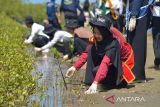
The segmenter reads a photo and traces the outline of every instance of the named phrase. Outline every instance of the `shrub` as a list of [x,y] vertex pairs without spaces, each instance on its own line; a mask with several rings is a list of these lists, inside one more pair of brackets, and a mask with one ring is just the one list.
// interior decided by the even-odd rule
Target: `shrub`
[[26,106],[28,96],[32,94],[34,91],[35,85],[34,78],[32,78],[31,73],[33,62],[34,60],[29,53],[26,53],[27,46],[23,45],[23,35],[27,32],[25,28],[18,24],[8,17],[3,13],[0,13],[0,19],[2,19],[0,23],[0,57],[1,55],[0,60],[0,106],[3,107],[21,107]]

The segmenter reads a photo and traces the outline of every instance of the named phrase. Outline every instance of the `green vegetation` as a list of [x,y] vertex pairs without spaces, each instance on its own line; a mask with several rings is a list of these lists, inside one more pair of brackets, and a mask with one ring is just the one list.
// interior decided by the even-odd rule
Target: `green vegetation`
[[[27,105],[28,100],[29,96],[35,93],[35,89],[36,85],[35,80],[32,76],[31,74],[33,67],[34,63],[34,59],[31,54],[32,53],[27,52],[27,48],[29,47],[23,44],[24,38],[28,31],[27,30],[22,24],[25,17],[26,16],[33,16],[34,20],[38,22],[42,22],[42,21],[46,16],[45,4],[31,4],[22,2],[22,0],[0,0],[0,20],[1,18],[0,25],[0,50],[1,48],[0,55],[0,103],[0,107],[26,107]],[[60,54],[54,47],[52,51],[57,59],[60,58]],[[38,107],[38,103],[36,101],[34,107]]]
[[0,19],[4,19],[6,20],[1,20],[0,26],[0,50],[1,48],[0,55],[1,55],[0,60],[0,106],[6,107],[25,106],[27,102],[27,97],[33,93],[35,85],[34,79],[32,78],[31,73],[33,63],[33,59],[29,53],[26,53],[26,48],[28,48],[24,45],[23,44],[23,36],[26,32],[26,29],[25,29],[9,18],[4,14],[1,13],[0,15]]
[[34,4],[34,5],[30,3],[25,3],[21,1],[23,0],[0,0],[0,5],[1,3],[0,9],[0,13],[3,12],[8,16],[16,20],[17,21],[22,23],[24,20],[25,16],[33,16],[34,19],[38,22],[42,22],[43,20],[46,16],[45,4]]
[[41,5],[39,4],[35,5],[31,4],[25,4],[20,0],[0,0],[0,5],[1,3],[0,10],[0,20],[1,18],[0,25],[0,57],[0,107],[26,107],[27,103],[28,97],[34,93],[35,89],[35,80],[31,75],[32,68],[34,63],[34,60],[32,56],[28,51],[27,53],[27,46],[23,44],[24,38],[24,37],[27,33],[27,29],[22,26],[22,25],[17,23],[17,21],[21,23],[24,19],[24,17],[28,15],[33,16],[36,21],[42,21],[45,16],[45,5]]

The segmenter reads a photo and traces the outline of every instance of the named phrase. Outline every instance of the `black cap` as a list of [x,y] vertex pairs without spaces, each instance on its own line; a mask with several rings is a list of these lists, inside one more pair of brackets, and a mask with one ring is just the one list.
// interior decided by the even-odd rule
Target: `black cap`
[[76,28],[80,26],[79,23],[79,21],[75,19],[69,19],[71,20],[67,20],[66,23],[66,27],[69,28]]
[[45,27],[44,31],[43,32],[47,34],[53,33],[54,32],[58,30],[58,29],[54,27],[50,24],[46,24]]
[[34,21],[32,17],[33,16],[29,16],[25,17],[25,23],[28,24],[32,24]]
[[90,24],[92,27],[95,26],[107,28],[109,29],[112,24],[112,21],[106,16],[98,16],[93,18],[92,18],[90,22]]

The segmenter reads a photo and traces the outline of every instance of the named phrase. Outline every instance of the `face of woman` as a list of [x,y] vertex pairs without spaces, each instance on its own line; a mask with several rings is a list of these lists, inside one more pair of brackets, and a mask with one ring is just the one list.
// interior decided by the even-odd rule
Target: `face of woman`
[[103,40],[103,38],[99,30],[97,29],[99,28],[94,27],[93,32],[93,34],[97,42],[98,41],[99,42]]

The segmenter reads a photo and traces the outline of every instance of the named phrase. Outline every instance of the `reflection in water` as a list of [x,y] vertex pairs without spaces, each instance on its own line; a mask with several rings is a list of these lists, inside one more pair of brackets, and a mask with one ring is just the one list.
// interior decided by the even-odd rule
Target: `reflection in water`
[[41,107],[62,107],[63,101],[63,92],[64,94],[63,82],[61,74],[59,70],[58,65],[56,61],[53,57],[54,56],[50,56],[46,59],[41,58],[43,57],[37,57],[36,59],[35,66],[33,72],[33,77],[38,78],[36,90],[36,92],[32,97],[31,95],[30,100],[28,106],[30,107],[34,107],[33,103],[38,101],[40,106]]

